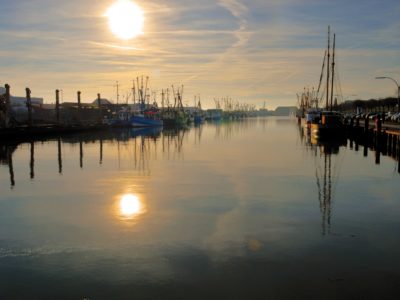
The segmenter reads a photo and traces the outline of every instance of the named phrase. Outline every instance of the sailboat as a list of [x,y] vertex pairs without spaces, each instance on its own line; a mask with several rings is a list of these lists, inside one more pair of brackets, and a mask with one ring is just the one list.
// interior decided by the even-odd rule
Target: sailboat
[[333,110],[333,95],[335,75],[335,54],[336,38],[336,34],[333,35],[333,49],[332,62],[330,66],[330,44],[331,42],[330,27],[328,27],[328,38],[327,59],[326,98],[326,105],[325,110],[320,113],[320,119],[316,122],[311,124],[311,132],[315,135],[320,138],[327,138],[337,136],[342,134],[344,130],[344,125],[343,118],[342,114]]

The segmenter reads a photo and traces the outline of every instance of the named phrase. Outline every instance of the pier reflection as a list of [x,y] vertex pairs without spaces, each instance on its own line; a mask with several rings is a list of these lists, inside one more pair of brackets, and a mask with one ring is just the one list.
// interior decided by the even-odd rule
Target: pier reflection
[[[40,163],[35,156],[40,155],[42,150],[38,151],[37,146],[38,142],[43,142],[40,146],[46,147],[47,151],[56,151],[56,161],[58,169],[58,174],[63,175],[64,169],[64,149],[65,145],[70,145],[77,150],[79,157],[79,169],[85,169],[85,150],[88,146],[92,150],[92,145],[97,143],[99,156],[98,164],[101,165],[116,154],[118,158],[118,168],[123,169],[129,167],[143,175],[149,176],[151,172],[150,160],[156,160],[160,154],[163,159],[170,160],[183,159],[183,147],[185,138],[189,130],[182,129],[142,128],[144,129],[120,129],[62,136],[47,140],[33,140],[25,142],[6,142],[0,143],[0,165],[8,166],[11,188],[16,185],[14,173],[13,156],[16,151],[26,152],[26,146],[30,147],[28,151],[29,159],[29,179],[35,180],[35,166]],[[202,129],[196,127],[196,141],[200,143]]]

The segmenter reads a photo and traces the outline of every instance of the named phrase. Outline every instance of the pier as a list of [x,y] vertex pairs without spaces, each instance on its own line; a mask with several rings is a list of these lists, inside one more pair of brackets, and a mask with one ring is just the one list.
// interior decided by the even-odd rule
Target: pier
[[388,123],[383,122],[380,118],[373,120],[366,118],[362,119],[352,120],[346,125],[346,134],[352,146],[355,142],[356,151],[361,144],[364,148],[364,156],[368,156],[368,147],[375,152],[375,163],[380,165],[380,159],[381,155],[388,156],[398,161],[398,171],[400,174],[400,124]]

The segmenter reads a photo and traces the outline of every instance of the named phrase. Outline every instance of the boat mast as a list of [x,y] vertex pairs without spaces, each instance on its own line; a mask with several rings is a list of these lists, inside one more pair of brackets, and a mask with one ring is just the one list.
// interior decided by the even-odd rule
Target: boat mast
[[329,107],[329,92],[330,74],[330,26],[328,26],[328,41],[327,58],[327,79],[326,96],[326,108],[328,111]]
[[[323,63],[322,67],[321,72],[319,83],[316,96],[317,107],[318,109],[318,104],[319,100],[318,97],[319,99],[321,84],[322,86],[323,75],[325,68],[326,59],[327,55],[327,51],[325,50],[324,56]],[[321,101],[323,98],[323,96],[321,96]]]
[[336,34],[334,34],[333,43],[333,49],[332,66],[332,71],[331,88],[331,93],[330,106],[330,110],[334,109],[333,108],[333,96],[334,84],[335,66],[335,44]]
[[136,104],[136,97],[135,84],[135,80],[132,80],[133,85],[132,86],[132,98],[133,104]]

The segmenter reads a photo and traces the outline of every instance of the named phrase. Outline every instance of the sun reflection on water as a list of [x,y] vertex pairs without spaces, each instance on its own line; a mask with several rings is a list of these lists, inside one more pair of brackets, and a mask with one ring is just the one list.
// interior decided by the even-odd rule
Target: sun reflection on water
[[120,197],[118,204],[118,214],[121,219],[126,220],[132,220],[143,214],[145,211],[145,207],[139,196],[138,196],[134,194],[125,194]]

